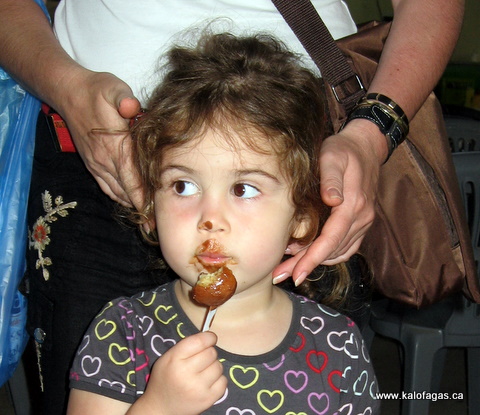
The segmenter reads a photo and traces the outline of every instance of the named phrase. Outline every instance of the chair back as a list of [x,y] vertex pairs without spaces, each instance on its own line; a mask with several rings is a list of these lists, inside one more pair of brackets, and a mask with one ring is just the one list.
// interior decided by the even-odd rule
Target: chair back
[[480,120],[467,116],[455,116],[449,115],[444,118],[451,148],[453,153],[462,152],[480,151]]
[[[465,209],[468,226],[470,232],[474,256],[477,269],[477,277],[480,281],[480,158],[480,120],[464,117],[446,117],[446,126],[453,153],[453,160]],[[463,305],[455,308],[452,315],[446,325],[447,332],[453,333],[457,332],[462,334],[469,333],[474,337],[480,334],[477,329],[480,323],[480,304],[472,303],[462,296],[458,299]]]
[[465,208],[469,231],[471,236],[475,260],[477,264],[477,275],[478,273],[478,264],[480,260],[480,151],[469,151],[465,152],[453,153],[453,159],[459,183],[462,198]]

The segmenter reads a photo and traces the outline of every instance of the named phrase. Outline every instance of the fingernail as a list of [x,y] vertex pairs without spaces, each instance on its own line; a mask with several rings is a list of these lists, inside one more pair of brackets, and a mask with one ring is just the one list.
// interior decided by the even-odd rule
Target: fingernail
[[307,275],[307,273],[306,272],[302,272],[297,278],[294,283],[297,288],[302,282],[303,282]]
[[334,188],[331,188],[327,190],[328,195],[330,198],[334,198],[343,199],[343,195],[340,193],[338,189]]
[[286,248],[284,253],[287,255],[291,255],[292,253],[291,249],[292,248],[288,247]]
[[273,284],[275,285],[281,282],[289,276],[290,275],[286,272],[283,273],[273,278]]

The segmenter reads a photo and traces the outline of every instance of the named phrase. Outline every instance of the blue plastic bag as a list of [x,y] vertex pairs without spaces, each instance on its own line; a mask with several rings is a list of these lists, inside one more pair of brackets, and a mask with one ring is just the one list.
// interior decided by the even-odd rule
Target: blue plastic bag
[[[34,147],[36,121],[40,108],[40,102],[20,87],[4,70],[0,68],[0,386],[4,384],[14,372],[23,353],[28,337],[25,329],[27,305],[25,297],[18,291],[18,285],[25,271],[25,255],[27,239],[27,231],[26,214]],[[35,0],[42,8],[48,17],[48,12],[42,0]]]

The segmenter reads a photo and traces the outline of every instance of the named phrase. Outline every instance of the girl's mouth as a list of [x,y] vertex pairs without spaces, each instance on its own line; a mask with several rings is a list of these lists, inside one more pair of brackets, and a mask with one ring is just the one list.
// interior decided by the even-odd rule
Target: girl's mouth
[[226,256],[216,253],[206,251],[206,252],[203,253],[196,256],[199,262],[206,266],[210,266],[215,265],[219,267],[224,265],[231,258]]
[[219,268],[224,265],[228,263],[233,263],[231,256],[227,255],[225,249],[217,240],[213,239],[209,239],[202,243],[196,250],[195,257],[199,263],[203,265],[206,268]]

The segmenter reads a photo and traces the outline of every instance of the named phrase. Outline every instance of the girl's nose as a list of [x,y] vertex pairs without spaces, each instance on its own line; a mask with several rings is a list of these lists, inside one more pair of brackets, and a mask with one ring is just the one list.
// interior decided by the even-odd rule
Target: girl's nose
[[205,221],[201,223],[200,223],[198,227],[199,230],[205,230],[209,231],[212,230],[213,226],[212,222],[210,221]]
[[199,222],[198,226],[198,230],[201,231],[212,232],[222,232],[226,230],[226,226],[225,221],[224,221],[220,219],[215,219],[207,220],[201,219]]
[[197,227],[199,231],[208,232],[218,232],[227,230],[230,227],[225,213],[227,212],[228,208],[227,202],[220,197],[204,197],[200,206],[199,205],[200,215]]

